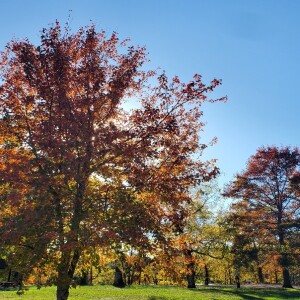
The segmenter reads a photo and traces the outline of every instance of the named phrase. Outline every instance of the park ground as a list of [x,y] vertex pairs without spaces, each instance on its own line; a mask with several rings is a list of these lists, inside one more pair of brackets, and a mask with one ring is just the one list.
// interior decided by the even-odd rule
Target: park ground
[[[134,286],[121,289],[115,288],[111,286],[84,286],[70,289],[70,295],[69,300],[176,300],[196,300],[200,299],[211,300],[244,300],[248,299],[251,300],[258,299],[271,300],[280,299],[284,300],[289,299],[300,300],[300,289],[283,289],[279,287],[269,286],[245,286],[240,289],[232,287],[213,286],[207,287],[199,287],[196,289],[187,289],[178,287],[162,286]],[[4,299],[15,300],[48,300],[55,299],[55,287],[49,287],[38,289],[35,287],[31,287],[22,295],[17,295],[15,290],[13,291],[0,291],[0,300]]]

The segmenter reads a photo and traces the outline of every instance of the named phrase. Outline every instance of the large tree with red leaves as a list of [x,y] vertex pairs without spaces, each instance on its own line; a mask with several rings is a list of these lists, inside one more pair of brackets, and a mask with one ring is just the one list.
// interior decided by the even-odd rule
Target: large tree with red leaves
[[[208,181],[218,173],[213,163],[194,160],[208,146],[199,142],[199,132],[203,126],[200,108],[203,102],[208,101],[206,94],[221,83],[214,79],[208,87],[201,81],[201,76],[197,75],[187,84],[181,82],[177,76],[170,81],[165,74],[159,76],[156,87],[146,86],[147,79],[155,72],[146,72],[141,68],[146,60],[144,48],[129,46],[119,40],[115,32],[108,38],[104,32],[97,32],[94,26],[85,27],[74,33],[61,29],[59,22],[42,31],[40,45],[36,46],[26,39],[8,43],[5,51],[1,53],[0,66],[1,81],[0,90],[0,185],[1,217],[0,221],[1,247],[13,248],[15,254],[23,250],[22,263],[29,269],[50,261],[57,265],[57,300],[68,299],[70,285],[81,254],[86,247],[93,245],[102,245],[110,241],[144,244],[149,237],[160,237],[163,226],[158,226],[173,209],[190,200],[189,189],[202,181]],[[129,112],[123,109],[123,102],[130,98],[140,102],[140,107]]]
[[256,154],[251,157],[247,165],[246,170],[237,175],[234,181],[228,185],[225,194],[226,196],[240,199],[247,202],[244,213],[253,220],[243,225],[248,226],[252,226],[252,230],[256,230],[259,236],[259,230],[263,230],[261,236],[265,235],[266,229],[277,243],[277,250],[281,258],[280,262],[282,267],[283,283],[283,287],[292,287],[289,271],[291,249],[290,248],[289,240],[293,235],[294,229],[300,227],[300,153],[298,148],[282,147],[262,147],[257,150]]

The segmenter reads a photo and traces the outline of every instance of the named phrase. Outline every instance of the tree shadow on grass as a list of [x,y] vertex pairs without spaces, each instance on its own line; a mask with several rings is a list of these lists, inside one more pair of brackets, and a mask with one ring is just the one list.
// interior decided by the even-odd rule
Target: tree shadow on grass
[[238,296],[246,300],[254,300],[270,298],[286,300],[287,299],[300,300],[300,290],[284,289],[276,289],[272,288],[272,289],[268,288],[264,289],[260,288],[259,289],[253,288],[230,289],[222,288],[208,288],[200,289],[202,288],[193,290],[194,292],[201,293],[201,292],[205,293],[209,292],[213,294],[219,294],[227,295]]
[[161,296],[149,296],[147,300],[170,300],[170,298],[168,298]]
[[252,289],[249,291],[248,289],[244,289],[240,291],[236,291],[235,294],[238,295],[244,299],[261,299],[270,298],[286,300],[287,299],[300,299],[300,291],[298,290],[293,290],[279,289],[273,290],[275,289],[255,289],[257,290]]

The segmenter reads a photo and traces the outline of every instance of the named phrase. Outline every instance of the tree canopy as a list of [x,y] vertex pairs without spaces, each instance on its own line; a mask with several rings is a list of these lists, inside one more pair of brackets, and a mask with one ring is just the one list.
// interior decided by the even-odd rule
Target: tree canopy
[[[268,235],[273,236],[273,243],[278,244],[277,251],[281,257],[280,262],[283,273],[283,287],[292,287],[291,283],[289,271],[291,251],[290,243],[296,228],[299,228],[300,220],[300,188],[299,184],[300,180],[300,153],[298,148],[284,147],[280,148],[274,147],[263,147],[258,149],[255,155],[251,156],[247,165],[246,170],[237,175],[234,181],[228,185],[225,194],[226,196],[240,199],[238,216],[244,215],[243,218],[248,220],[243,226],[248,228],[248,233],[252,231],[251,235],[258,237],[262,240],[264,235],[268,239]],[[243,223],[239,222],[240,226]]]
[[[1,237],[0,246],[10,250],[12,260],[17,255],[22,255],[23,272],[51,261],[56,267],[57,300],[68,299],[69,289],[76,267],[85,248],[94,245],[104,245],[112,240],[140,245],[162,236],[163,223],[175,209],[190,201],[190,188],[217,176],[218,170],[214,163],[200,160],[202,152],[208,145],[201,143],[199,133],[203,128],[201,105],[207,101],[223,101],[227,98],[209,100],[206,95],[222,82],[214,78],[209,86],[204,84],[200,75],[196,74],[190,82],[184,83],[176,76],[171,80],[164,74],[157,76],[157,82],[153,87],[148,84],[149,77],[156,77],[155,72],[145,70],[143,66],[147,60],[145,48],[128,45],[129,41],[120,41],[116,32],[109,36],[103,31],[97,32],[94,25],[84,27],[73,33],[56,22],[53,26],[41,30],[40,45],[34,45],[28,40],[11,40],[1,54],[0,65],[0,192],[1,210],[0,229]],[[124,101],[130,98],[140,102],[140,107],[129,112],[124,109]]]

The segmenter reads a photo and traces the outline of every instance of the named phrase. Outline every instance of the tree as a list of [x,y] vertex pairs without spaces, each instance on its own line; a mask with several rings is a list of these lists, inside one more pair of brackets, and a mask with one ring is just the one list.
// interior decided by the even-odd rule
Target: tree
[[255,274],[251,275],[257,279],[255,282],[264,283],[264,279],[263,268],[274,254],[274,249],[271,247],[276,243],[275,236],[271,235],[268,229],[261,221],[265,218],[263,211],[253,211],[251,208],[251,204],[246,200],[242,200],[232,204],[226,219],[229,235],[230,233],[232,241],[231,252],[234,257],[234,264],[237,269],[244,267],[248,271]]
[[208,258],[219,259],[223,258],[226,248],[226,237],[217,216],[212,211],[211,206],[219,200],[219,196],[218,189],[213,181],[198,187],[200,189],[194,193],[192,201],[183,209],[177,210],[171,215],[174,229],[174,234],[173,238],[175,246],[183,255],[186,269],[187,288],[196,288],[196,267],[201,259],[205,273],[205,285],[209,284],[209,280]]
[[271,147],[263,147],[258,149],[255,155],[250,158],[245,171],[237,175],[234,181],[228,185],[225,191],[226,196],[240,199],[247,202],[245,206],[245,214],[253,218],[256,228],[257,234],[262,233],[266,229],[278,244],[278,252],[281,258],[280,261],[282,269],[283,279],[283,287],[292,287],[289,271],[290,260],[289,237],[294,228],[299,228],[300,224],[299,212],[300,210],[299,184],[300,174],[300,154],[298,148],[282,147],[283,148]]
[[[57,265],[57,300],[67,300],[69,293],[69,288],[79,260],[84,249],[93,245],[103,246],[111,237],[117,236],[115,223],[120,224],[122,218],[116,204],[128,191],[136,205],[128,205],[128,215],[132,215],[130,208],[149,207],[153,214],[149,222],[134,225],[139,237],[159,236],[158,225],[168,211],[190,199],[189,189],[202,181],[206,181],[215,176],[217,169],[213,164],[194,159],[196,155],[200,156],[207,145],[200,143],[198,135],[204,124],[200,120],[202,113],[200,106],[206,101],[212,102],[226,99],[208,100],[206,94],[219,85],[221,81],[214,79],[208,87],[203,83],[200,75],[196,75],[188,84],[180,82],[178,76],[170,80],[165,74],[159,75],[157,85],[152,88],[146,85],[147,79],[155,73],[141,70],[146,58],[144,48],[125,45],[128,41],[120,42],[115,32],[108,38],[104,32],[97,32],[93,25],[82,28],[74,34],[67,28],[63,31],[57,21],[53,26],[42,30],[40,45],[36,46],[27,40],[11,41],[1,55],[0,64],[1,83],[0,88],[0,151],[1,217],[0,222],[1,246],[21,248],[28,253],[27,271],[50,260]],[[133,96],[141,102],[140,108],[128,112],[123,109],[123,102]],[[136,232],[131,229],[127,236],[133,236]],[[123,229],[127,229],[125,217]]]

